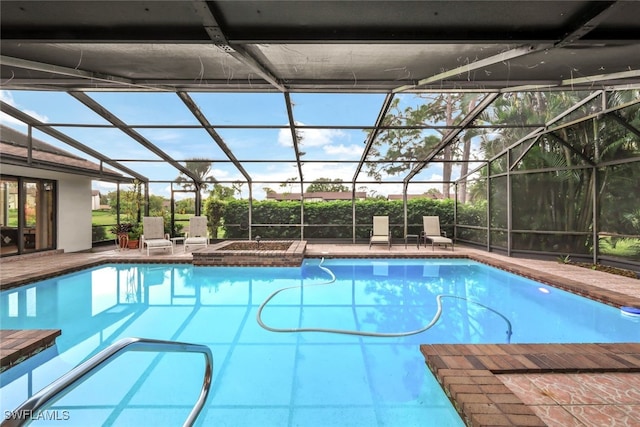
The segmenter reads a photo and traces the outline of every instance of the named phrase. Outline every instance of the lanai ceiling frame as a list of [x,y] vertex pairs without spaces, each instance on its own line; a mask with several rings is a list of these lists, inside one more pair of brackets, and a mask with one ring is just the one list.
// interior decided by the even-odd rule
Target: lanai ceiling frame
[[[22,111],[0,99],[0,110],[12,117],[26,124],[30,127],[33,127],[54,138],[68,145],[97,159],[102,163],[106,163],[115,169],[122,171],[141,181],[148,182],[148,178],[141,174],[104,155],[98,151],[93,149],[58,130],[51,125],[41,121]],[[98,175],[97,179],[102,178]]]
[[358,181],[358,177],[376,139],[383,126],[385,119],[392,104],[394,97],[394,93],[388,93],[385,97],[381,105],[381,107],[375,122],[366,139],[364,148],[351,182],[353,191],[355,193],[355,186]]
[[[284,94],[300,184],[306,182],[301,165],[305,161],[296,140],[296,132],[310,127],[296,123],[289,94],[313,92],[348,93],[385,93],[391,101],[393,95],[435,91],[493,93],[530,89],[547,90],[613,88],[640,84],[638,51],[637,3],[624,1],[490,2],[450,1],[389,1],[367,2],[324,1],[288,2],[262,1],[128,1],[106,5],[99,2],[2,1],[1,47],[2,88],[79,92],[106,91],[175,92],[179,96],[226,155],[250,184],[251,177],[242,166],[252,160],[238,160],[219,133],[221,129],[193,110],[185,100],[192,91],[265,92]],[[351,183],[354,189],[357,181],[371,148],[383,126],[381,119],[372,127]],[[470,121],[458,126],[461,132],[476,126]],[[176,168],[177,157],[160,157]],[[414,170],[402,182],[417,182]],[[421,164],[434,163],[436,152]],[[200,68],[187,62],[197,56]],[[225,71],[217,74],[215,66],[218,62]]]
[[[441,81],[450,77],[481,69],[487,66],[551,48],[559,49],[576,42],[590,32],[612,12],[618,2],[612,1],[610,2],[598,2],[585,11],[575,24],[573,30],[569,32],[560,40],[552,46],[545,44],[521,46],[491,57],[486,58],[419,80],[413,85],[403,85],[392,90],[393,94],[412,89],[417,89],[421,86]],[[409,182],[439,153],[448,145],[455,141],[456,137],[469,125],[500,95],[493,94],[484,99],[477,107],[464,118],[461,129],[450,131],[425,159],[419,161],[417,166],[408,174],[404,181],[405,205],[406,203],[406,189]],[[564,145],[577,152],[577,151],[566,142],[560,139]]]
[[[567,109],[546,122],[543,127],[539,127],[523,139],[518,141],[510,146],[499,154],[490,159],[489,162],[493,161],[503,154],[529,139],[533,139],[524,151],[519,155],[517,159],[513,159],[508,169],[512,170],[520,160],[524,158],[529,151],[548,128],[557,122],[558,122],[580,108],[598,97],[603,96],[604,91],[598,90],[590,94]],[[592,163],[587,159],[566,141],[559,138],[559,140],[563,145],[568,144],[567,147],[569,149],[589,163]],[[556,134],[550,133],[554,136]]]
[[197,188],[201,185],[197,176],[190,170],[175,160],[165,152],[139,133],[130,127],[118,117],[85,93],[76,91],[70,91],[67,93],[76,99],[104,119],[111,123],[124,134],[128,136],[159,157],[179,171],[192,179]]
[[[490,164],[518,146],[529,141],[528,145],[518,158],[514,159],[509,167],[510,170],[514,168],[518,161],[522,159],[540,137],[546,134],[552,134],[559,129],[573,125],[580,122],[607,115],[621,119],[621,124],[635,134],[640,135],[640,130],[637,130],[616,114],[616,111],[640,103],[640,99],[633,101],[605,110],[597,112],[587,116],[582,117],[571,122],[562,124],[555,127],[552,126],[585,104],[599,96],[606,96],[607,91],[599,90],[592,93],[567,109],[546,122],[543,126],[538,127],[486,160],[486,164]],[[459,177],[457,181],[465,180],[487,165],[480,165],[463,176]],[[573,147],[570,150],[575,151]]]
[[[283,92],[306,91],[362,91],[382,92],[409,88],[453,90],[473,89],[490,91],[529,85],[543,87],[580,85],[586,87],[595,82],[638,82],[638,61],[629,61],[630,68],[607,63],[613,56],[602,60],[607,69],[597,73],[592,62],[599,60],[599,48],[616,48],[616,58],[631,57],[634,50],[627,47],[639,41],[633,17],[639,9],[632,1],[491,2],[453,1],[389,1],[367,2],[325,1],[286,2],[268,1],[134,1],[105,4],[86,1],[67,2],[39,1],[24,2],[5,0],[2,4],[3,67],[16,73],[10,76],[15,88],[80,90],[136,88],[140,90],[250,90]],[[552,61],[557,62],[574,53],[567,66],[582,69],[575,75],[552,75],[557,72],[546,65],[548,73],[517,73],[503,77],[495,68],[506,55],[518,59],[533,57],[530,62],[516,61],[511,68]],[[182,51],[201,56],[201,69],[182,67],[156,73],[154,67],[142,68],[143,61],[157,61],[161,58],[152,51],[157,48],[159,53],[171,56]],[[360,51],[365,54],[343,72],[332,66],[319,75],[315,61],[325,54],[331,63],[339,64]],[[404,49],[395,62],[398,68],[394,73],[373,73],[372,67],[381,66],[377,52],[385,56]],[[113,55],[127,54],[127,50],[140,61],[128,69],[113,65]],[[221,75],[211,72],[211,64],[229,57],[231,73]],[[455,54],[464,56],[468,65],[455,64]],[[87,52],[79,62],[73,62],[79,48]],[[469,71],[479,71],[474,82],[466,79]],[[447,56],[437,50],[441,46],[454,54]],[[301,71],[305,59],[314,66]],[[425,55],[425,61],[413,62],[411,58]],[[442,65],[436,68],[423,65],[431,62]],[[429,50],[420,49],[420,45],[434,47]],[[92,53],[105,59],[90,58]]]
[[[78,79],[74,84],[79,86],[79,89],[85,86],[86,81],[93,82],[101,82],[111,84],[116,84],[115,90],[131,89],[140,90],[159,91],[163,90],[172,92],[172,88],[163,88],[159,85],[148,85],[129,79],[114,75],[109,75],[97,72],[74,68],[67,67],[4,55],[0,55],[0,63],[5,66],[9,66],[30,71],[39,71],[59,76],[73,77]],[[37,90],[48,90],[59,91],[60,87],[52,80],[38,84],[37,88],[28,87],[21,88],[22,84],[18,82],[13,83],[18,89]]]
[[217,17],[218,13],[213,10],[210,2],[203,0],[192,0],[193,5],[197,14],[203,19],[203,26],[209,36],[216,46],[234,58],[251,68],[253,71],[276,89],[284,93],[288,91],[277,76],[276,76],[262,64],[240,44],[231,44],[219,24],[220,18]]
[[444,149],[449,145],[456,141],[457,137],[461,133],[497,99],[502,94],[498,93],[489,93],[462,119],[460,128],[451,129],[448,133],[443,136],[441,140],[431,151],[425,158],[418,160],[416,165],[407,175],[402,181],[407,184],[425,167]]
[[211,137],[228,158],[245,178],[248,185],[251,185],[252,179],[248,172],[247,172],[220,135],[216,130],[214,126],[211,125],[206,117],[188,93],[180,91],[177,94],[187,107],[200,123],[202,127]]
[[612,118],[613,119],[628,130],[640,138],[640,129],[639,129],[632,125],[618,114],[615,110],[614,112],[612,112],[606,113],[607,116]]

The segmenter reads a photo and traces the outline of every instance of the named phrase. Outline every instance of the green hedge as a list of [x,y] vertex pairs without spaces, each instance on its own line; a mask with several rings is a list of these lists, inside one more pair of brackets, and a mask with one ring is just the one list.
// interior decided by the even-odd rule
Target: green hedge
[[[352,225],[353,207],[351,201],[332,201],[328,202],[304,202],[304,238],[350,239],[352,235]],[[300,238],[301,210],[300,201],[268,201],[253,201],[252,220],[253,227],[252,236],[259,235],[263,238]],[[392,236],[398,238],[404,237],[403,205],[402,201],[391,201],[376,199],[355,201],[356,231],[356,238],[368,238],[371,229],[372,217],[378,215],[388,215]],[[424,198],[408,200],[407,208],[408,234],[418,234],[422,229],[422,215],[439,215],[442,228],[452,235],[454,218],[454,200],[436,200]],[[227,239],[248,239],[249,205],[248,200],[232,200],[224,202],[222,213],[222,224]]]

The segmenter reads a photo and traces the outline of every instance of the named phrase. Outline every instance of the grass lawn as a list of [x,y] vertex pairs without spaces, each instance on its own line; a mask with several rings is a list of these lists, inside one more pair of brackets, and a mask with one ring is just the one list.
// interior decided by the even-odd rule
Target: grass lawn
[[111,226],[116,224],[116,216],[109,211],[94,210],[92,213],[92,226]]
[[[92,213],[92,226],[109,226],[116,225],[117,223],[116,215],[110,211],[100,210],[93,210]],[[181,222],[188,223],[189,219],[193,214],[175,214],[175,222]]]

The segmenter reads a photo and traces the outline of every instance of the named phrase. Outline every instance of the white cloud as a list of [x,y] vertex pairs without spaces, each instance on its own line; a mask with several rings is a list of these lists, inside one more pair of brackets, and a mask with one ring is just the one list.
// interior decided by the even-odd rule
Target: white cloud
[[[0,91],[0,99],[6,103],[22,111],[32,117],[43,122],[49,122],[48,117],[38,114],[37,112],[20,108],[20,106],[16,104],[12,94],[7,91]],[[27,125],[23,122],[16,119],[3,112],[0,115],[0,123],[8,126],[13,128],[26,129]]]
[[10,116],[3,112],[0,112],[0,123],[9,127],[26,133],[27,128],[26,124]]
[[208,177],[213,177],[218,180],[228,180],[230,175],[228,171],[226,170],[213,168],[210,172],[209,171]]
[[335,156],[340,155],[344,155],[350,157],[354,156],[355,157],[360,157],[364,149],[363,146],[356,145],[352,145],[346,146],[343,143],[338,145],[328,145],[323,147],[323,149],[326,154]]
[[0,100],[1,100],[13,106],[15,106],[13,95],[8,91],[3,90],[1,91],[0,92]]
[[182,136],[179,132],[174,131],[170,130],[163,129],[159,130],[153,130],[151,138],[154,141],[162,142],[171,141],[177,141],[181,140]]
[[[321,147],[332,144],[335,139],[343,138],[347,135],[342,130],[336,129],[299,129],[298,132],[301,138],[301,142],[304,147]],[[291,130],[287,129],[281,129],[278,133],[278,144],[282,146],[289,147],[293,145],[291,134]],[[301,123],[296,123],[299,125],[304,125]]]
[[320,178],[329,178],[333,180],[337,179],[342,180],[347,186],[351,181],[355,171],[355,166],[351,164],[338,164],[316,163],[308,163],[303,166],[303,171],[305,179],[305,182],[309,183]]

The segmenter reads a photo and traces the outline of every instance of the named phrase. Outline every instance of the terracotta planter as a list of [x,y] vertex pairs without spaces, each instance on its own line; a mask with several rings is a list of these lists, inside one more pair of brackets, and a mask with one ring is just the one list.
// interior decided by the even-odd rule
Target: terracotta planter
[[137,249],[139,246],[139,240],[128,240],[128,248],[131,249]]
[[121,233],[117,235],[117,237],[118,245],[120,249],[124,249],[128,247],[129,243],[129,237],[127,233]]

